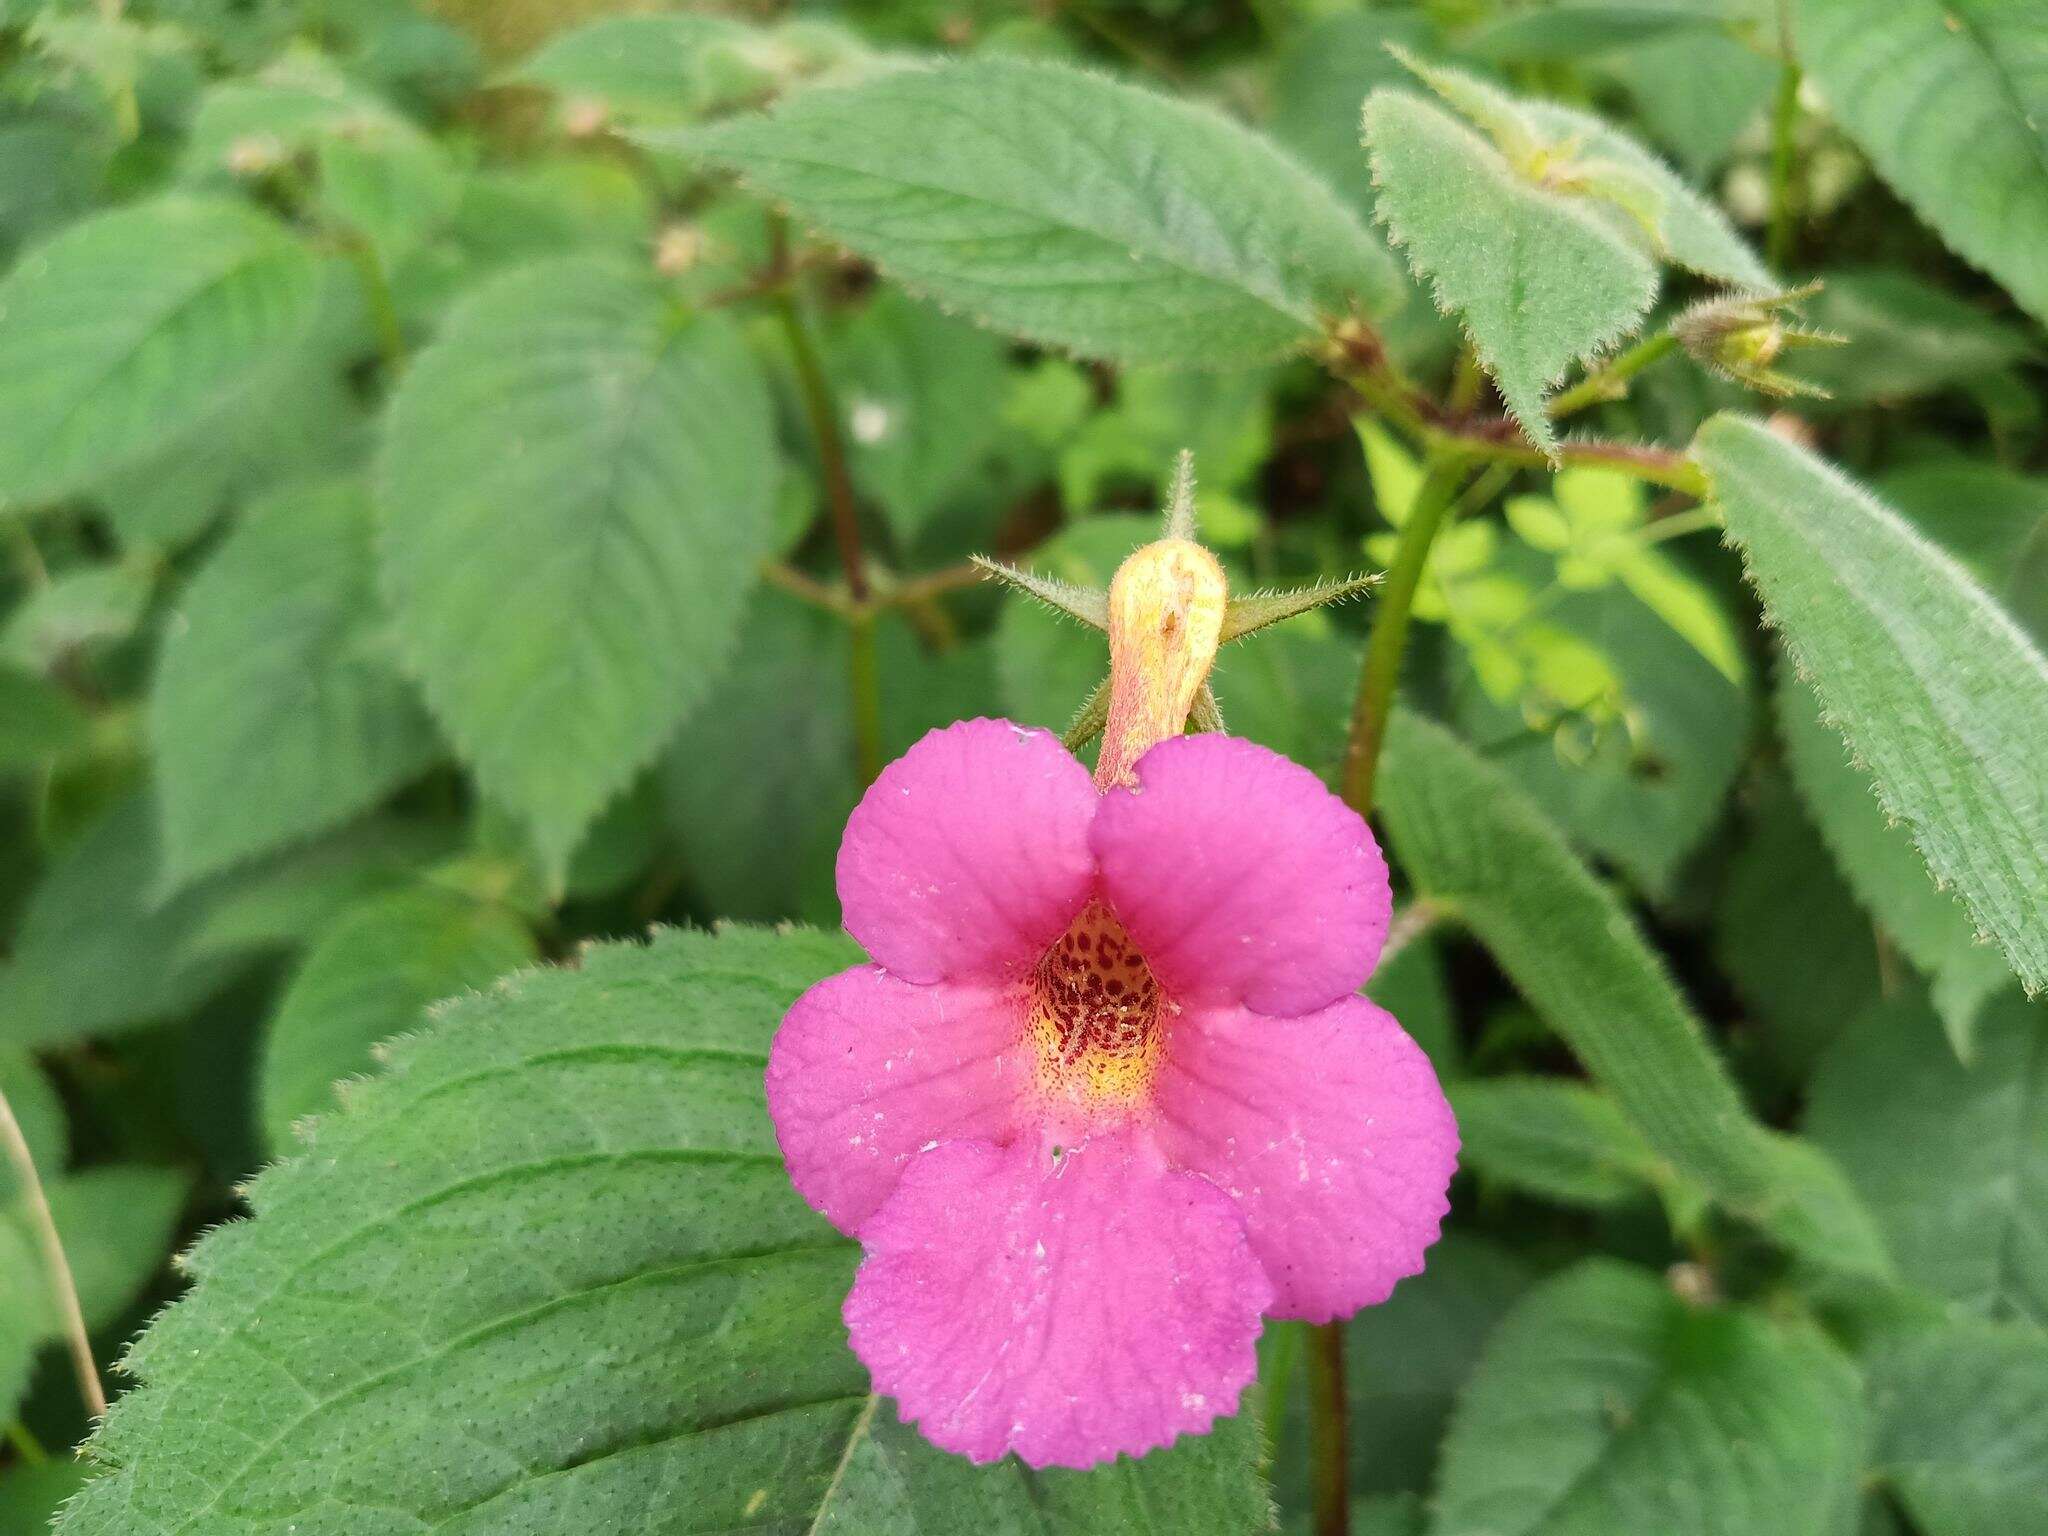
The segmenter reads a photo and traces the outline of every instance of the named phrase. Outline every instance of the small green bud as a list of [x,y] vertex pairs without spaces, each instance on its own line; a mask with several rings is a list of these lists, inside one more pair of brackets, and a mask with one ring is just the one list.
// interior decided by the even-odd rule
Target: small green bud
[[1779,399],[1799,395],[1826,399],[1826,389],[1778,370],[1775,366],[1786,351],[1804,347],[1843,345],[1845,338],[1798,327],[1787,318],[1800,302],[1818,292],[1818,284],[1769,295],[1741,295],[1709,299],[1691,307],[1675,320],[1671,330],[1690,354],[1704,366],[1723,377]]

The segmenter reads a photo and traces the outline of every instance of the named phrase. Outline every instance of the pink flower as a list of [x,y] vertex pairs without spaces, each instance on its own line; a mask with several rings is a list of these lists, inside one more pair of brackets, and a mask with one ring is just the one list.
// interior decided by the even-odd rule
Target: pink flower
[[1388,1014],[1356,993],[1378,958],[1391,910],[1386,868],[1368,826],[1304,769],[1255,744],[1214,734],[1171,737],[1136,760],[1133,786],[1098,794],[1086,769],[1050,734],[984,718],[934,731],[879,777],[849,821],[836,872],[847,927],[874,959],[813,986],[786,1015],[767,1068],[768,1102],[794,1182],[806,1199],[866,1251],[844,1313],[853,1347],[882,1391],[940,1447],[986,1462],[1013,1450],[1029,1464],[1079,1467],[1163,1445],[1232,1412],[1253,1374],[1261,1314],[1326,1322],[1384,1299],[1438,1235],[1457,1149],[1456,1127],[1428,1060]]

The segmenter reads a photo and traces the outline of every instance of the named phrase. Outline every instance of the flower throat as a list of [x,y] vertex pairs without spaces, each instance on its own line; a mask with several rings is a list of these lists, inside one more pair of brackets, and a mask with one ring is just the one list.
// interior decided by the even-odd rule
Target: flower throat
[[1031,1027],[1041,1090],[1049,1099],[1092,1112],[1126,1109],[1144,1099],[1161,1057],[1161,991],[1148,966],[1115,917],[1099,902],[1091,902],[1041,960],[1032,983]]

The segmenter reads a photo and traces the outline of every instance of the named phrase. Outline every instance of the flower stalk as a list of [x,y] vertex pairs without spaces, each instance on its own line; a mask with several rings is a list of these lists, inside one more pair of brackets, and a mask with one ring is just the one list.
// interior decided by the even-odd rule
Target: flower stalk
[[75,1282],[32,1155],[4,1090],[0,1090],[0,1139],[20,1187],[23,1207],[37,1238],[51,1292],[65,1334],[83,1402],[92,1418],[104,1416],[108,1404],[97,1372]]

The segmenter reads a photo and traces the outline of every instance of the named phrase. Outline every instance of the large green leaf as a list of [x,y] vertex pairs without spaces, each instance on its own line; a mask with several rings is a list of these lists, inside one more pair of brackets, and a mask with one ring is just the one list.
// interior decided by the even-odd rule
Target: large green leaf
[[1988,1317],[2023,1318],[2048,1326],[2048,1010],[2022,1000],[2014,990],[1985,1009],[1972,1062],[1967,1068],[1954,1059],[1923,999],[1905,998],[1875,1008],[1854,1024],[1825,1055],[1812,1084],[1805,1129],[1814,1142],[1832,1153],[1878,1221],[1905,1278]]
[[[0,1094],[4,1094],[38,1170],[46,1174],[63,1168],[68,1161],[68,1131],[62,1103],[52,1084],[29,1053],[16,1047],[0,1047]],[[12,1161],[0,1160],[0,1206],[12,1200],[17,1188]]]
[[1309,340],[1352,303],[1379,313],[1398,303],[1398,277],[1386,252],[1328,188],[1267,140],[1211,110],[1055,64],[987,57],[962,63],[901,68],[851,87],[803,90],[768,115],[650,140],[704,154],[829,237],[871,258],[907,286],[999,329],[1114,361],[1234,364],[1260,361]]
[[1592,877],[1523,793],[1499,770],[1438,726],[1403,710],[1394,716],[1381,767],[1380,799],[1393,849],[1420,894],[1446,906],[1486,944],[1532,1005],[1567,1042],[1659,1155],[1729,1204],[1751,1210],[1771,1203],[1773,1176],[1756,1127],[1708,1043],[1701,1025],[1616,899]]
[[2048,1336],[2023,1326],[1960,1322],[1885,1347],[1869,1365],[1875,1426],[1873,1460],[1925,1536],[2041,1536],[2048,1531],[2048,1396]]
[[2038,769],[2048,740],[2048,661],[1957,562],[1835,471],[1755,422],[1723,415],[1703,426],[1694,448],[1774,624],[1826,710],[1872,778],[1887,811],[1906,825],[1937,879],[1953,884],[2031,989],[2048,985],[2048,777]]
[[2022,0],[1797,0],[1793,7],[1799,56],[1838,120],[1890,182],[1954,249],[1998,278],[2037,317],[2048,321],[2048,75],[2039,64],[2048,43],[2048,13]]
[[0,510],[74,493],[225,409],[257,408],[269,368],[302,343],[321,312],[327,268],[308,246],[275,220],[240,203],[169,195],[86,219],[23,256],[0,289],[0,485],[7,487]]
[[373,897],[343,913],[312,945],[280,1001],[266,1038],[259,1090],[261,1118],[273,1146],[288,1147],[290,1127],[303,1116],[331,1108],[336,1081],[369,1071],[373,1045],[419,1027],[429,1004],[484,985],[530,962],[536,953],[531,935],[512,913],[443,887],[424,886]]
[[1452,1419],[1437,1489],[1433,1536],[1580,1536],[1655,1532],[1662,1536],[1830,1536],[1839,1513],[1854,1499],[1862,1436],[1858,1382],[1852,1367],[1815,1331],[1782,1326],[1742,1307],[1690,1307],[1649,1273],[1604,1259],[1584,1262],[1529,1295],[1496,1332]]
[[1978,1014],[1992,995],[2011,984],[2011,972],[1997,948],[1979,943],[1967,909],[1951,893],[1936,888],[1905,829],[1888,821],[1867,777],[1849,761],[1840,738],[1822,720],[1813,692],[1785,670],[1778,683],[1776,707],[1787,764],[1832,856],[1858,898],[1913,965],[1928,978],[1933,1002],[1960,1056],[1968,1059]]
[[2048,477],[2020,474],[1999,465],[1958,456],[1915,464],[1886,475],[1877,487],[1884,500],[1957,558],[2000,600],[2040,646],[2048,646]]
[[593,817],[653,756],[710,685],[735,636],[758,561],[766,551],[778,472],[768,395],[757,364],[728,318],[672,312],[652,274],[600,259],[567,259],[508,272],[462,306],[411,369],[391,408],[379,491],[387,519],[380,555],[401,645],[424,684],[428,701],[487,795],[528,819],[543,857],[558,874]]
[[174,891],[229,865],[323,831],[364,811],[433,762],[438,746],[424,710],[394,665],[376,595],[372,510],[365,486],[351,479],[281,492],[250,512],[184,594],[164,645],[149,710],[165,839],[162,887]]
[[421,1529],[547,1533],[948,1530],[1068,1536],[1118,1532],[1239,1536],[1267,1518],[1250,1419],[1131,1465],[1028,1481],[1012,1463],[976,1471],[900,1429],[845,1346],[839,1307],[857,1255],[790,1189],[761,1099],[764,1053],[779,1016],[804,986],[859,955],[836,935],[733,929],[587,950],[577,971],[538,972],[453,1008],[439,1029],[395,1046],[392,1069],[315,1127],[309,1153],[265,1172],[251,1190],[255,1218],[212,1233],[189,1257],[196,1288],[154,1324],[129,1355],[142,1385],[119,1400],[93,1445],[106,1470],[64,1513],[66,1533],[274,1532],[287,1524],[349,1534]]
[[1657,267],[1627,237],[1576,199],[1541,189],[1516,170],[1494,145],[1452,115],[1406,91],[1382,88],[1367,100],[1363,122],[1378,194],[1375,210],[1420,276],[1432,283],[1439,306],[1459,315],[1510,410],[1540,448],[1553,448],[1556,436],[1544,412],[1543,396],[1575,363],[1592,357],[1637,326],[1657,292]]

